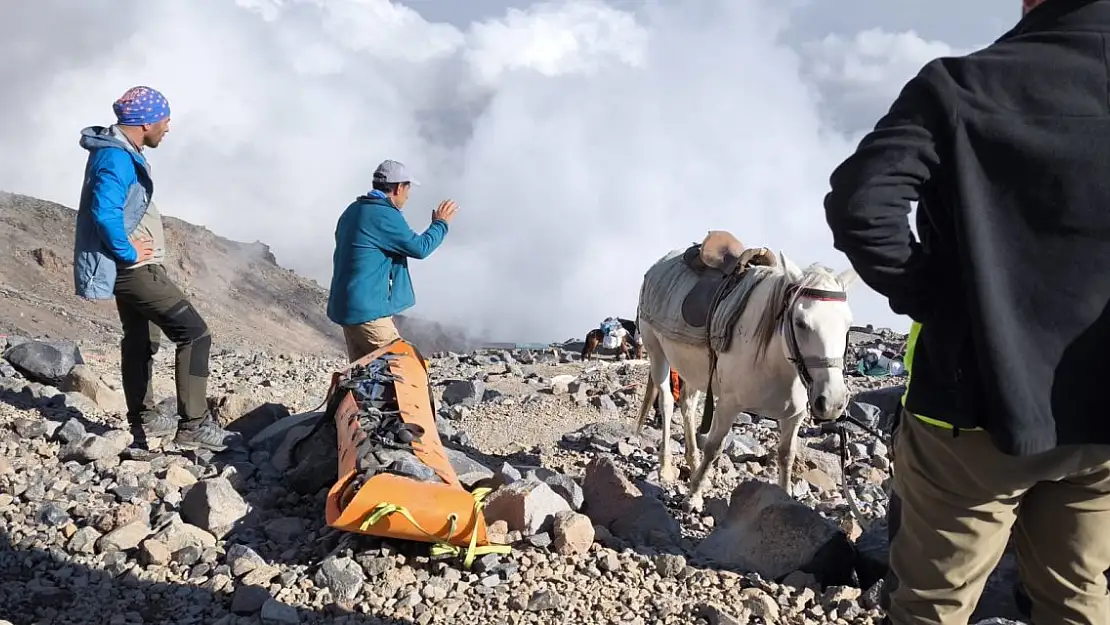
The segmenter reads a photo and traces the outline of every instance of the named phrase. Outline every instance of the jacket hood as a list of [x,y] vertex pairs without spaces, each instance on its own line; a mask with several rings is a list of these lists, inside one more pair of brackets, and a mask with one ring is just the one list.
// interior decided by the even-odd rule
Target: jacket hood
[[97,149],[108,147],[116,147],[124,149],[133,154],[136,154],[134,148],[125,141],[115,136],[111,127],[97,126],[90,126],[83,129],[80,134],[79,145],[83,148],[90,151]]
[[379,191],[374,190],[366,194],[357,197],[355,202],[361,202],[381,205],[390,207],[395,209],[400,210],[391,200],[390,198]]

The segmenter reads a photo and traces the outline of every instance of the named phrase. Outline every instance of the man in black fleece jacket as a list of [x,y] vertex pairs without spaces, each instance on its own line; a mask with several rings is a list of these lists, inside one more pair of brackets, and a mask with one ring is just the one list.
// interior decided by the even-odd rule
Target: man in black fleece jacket
[[[1110,618],[1105,572],[1110,566],[1110,419],[1100,389],[1110,368],[1110,68],[1110,0],[1025,0],[1020,23],[989,47],[966,56],[934,59],[906,84],[889,111],[833,175],[824,208],[836,244],[867,284],[887,297],[893,311],[913,318],[907,362],[910,378],[894,446],[895,495],[890,505],[891,565],[884,601],[889,624],[965,624],[1012,530],[1036,624],[1107,624]],[[918,241],[907,218],[916,200]]]

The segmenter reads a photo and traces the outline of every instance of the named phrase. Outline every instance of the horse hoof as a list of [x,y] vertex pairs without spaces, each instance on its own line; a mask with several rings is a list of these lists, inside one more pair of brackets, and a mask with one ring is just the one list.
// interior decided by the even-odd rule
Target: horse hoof
[[703,509],[704,503],[703,499],[701,495],[688,495],[684,500],[682,504],[683,510],[688,513],[700,512]]
[[659,469],[659,478],[662,483],[668,484],[675,483],[678,479],[678,470],[673,465],[669,465]]

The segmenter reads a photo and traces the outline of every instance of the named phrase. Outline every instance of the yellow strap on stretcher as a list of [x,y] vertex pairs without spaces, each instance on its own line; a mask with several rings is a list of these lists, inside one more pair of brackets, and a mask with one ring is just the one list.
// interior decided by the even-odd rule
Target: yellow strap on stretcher
[[[462,548],[445,541],[425,529],[420,525],[406,508],[386,502],[382,502],[373,508],[361,525],[360,530],[365,532],[368,528],[394,513],[400,514],[414,526],[429,537],[434,543],[430,549],[431,555],[435,557],[446,555],[457,556],[462,552]],[[491,488],[486,487],[475,489],[472,494],[474,500],[475,522],[463,563],[466,568],[470,568],[476,556],[492,553],[506,554],[512,552],[509,545],[498,545],[476,546],[478,522],[482,508],[484,504],[483,499],[491,492]],[[454,536],[458,519],[456,514],[452,513],[448,518],[450,523],[449,536]]]

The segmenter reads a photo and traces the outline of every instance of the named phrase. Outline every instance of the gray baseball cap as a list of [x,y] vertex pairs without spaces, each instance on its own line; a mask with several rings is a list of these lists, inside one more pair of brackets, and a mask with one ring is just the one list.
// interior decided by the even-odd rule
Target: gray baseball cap
[[378,166],[373,175],[374,182],[395,183],[400,183],[407,182],[415,186],[420,184],[409,175],[405,166],[400,162],[393,160],[385,160]]

